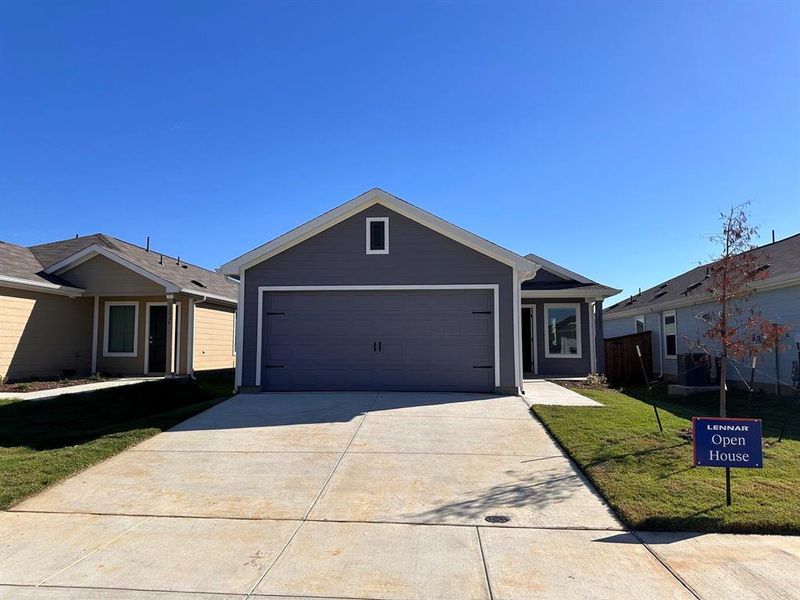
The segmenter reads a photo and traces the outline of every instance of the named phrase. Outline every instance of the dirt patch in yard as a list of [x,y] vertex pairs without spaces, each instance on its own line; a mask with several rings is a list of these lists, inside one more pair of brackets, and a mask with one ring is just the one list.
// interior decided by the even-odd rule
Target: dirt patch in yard
[[78,385],[94,383],[105,381],[110,381],[119,378],[102,376],[92,376],[88,377],[75,377],[44,379],[21,381],[10,383],[0,383],[0,394],[7,393],[23,393],[47,390]]

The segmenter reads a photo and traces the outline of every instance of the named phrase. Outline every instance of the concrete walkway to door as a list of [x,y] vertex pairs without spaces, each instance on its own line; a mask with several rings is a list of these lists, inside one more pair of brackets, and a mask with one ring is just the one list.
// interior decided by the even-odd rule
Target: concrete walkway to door
[[634,535],[624,530],[612,513],[533,418],[520,398],[471,394],[350,393],[239,395],[33,498],[0,515],[0,598],[193,600],[252,597],[421,599],[426,598],[691,598],[696,596]]

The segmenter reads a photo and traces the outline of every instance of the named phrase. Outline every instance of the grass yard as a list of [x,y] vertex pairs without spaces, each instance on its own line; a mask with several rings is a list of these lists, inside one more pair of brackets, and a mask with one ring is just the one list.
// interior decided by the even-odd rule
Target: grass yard
[[[732,507],[725,507],[724,469],[692,467],[691,416],[718,416],[718,395],[707,394],[682,398],[667,397],[663,384],[653,394],[658,405],[665,431],[660,435],[646,390],[573,389],[604,404],[604,408],[534,406],[533,411],[592,481],[629,527],[645,530],[665,530],[779,533],[800,534],[800,407],[794,398],[762,394],[754,396],[751,410],[747,410],[746,393],[731,392],[728,402],[728,416],[763,419],[764,469],[732,469]],[[775,443],[784,418],[791,410],[794,414],[781,443]]]
[[163,381],[120,387],[40,401],[0,400],[0,509],[6,509],[25,498],[174,425],[230,396],[233,385],[232,377],[213,376],[189,383]]

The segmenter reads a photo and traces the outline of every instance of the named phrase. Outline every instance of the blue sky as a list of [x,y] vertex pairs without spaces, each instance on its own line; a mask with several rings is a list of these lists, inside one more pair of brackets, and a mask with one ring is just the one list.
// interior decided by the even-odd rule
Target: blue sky
[[1,0],[0,17],[0,239],[26,245],[101,231],[141,244],[149,234],[155,248],[212,268],[372,187],[380,187],[517,252],[532,252],[630,293],[685,270],[712,253],[705,236],[717,231],[719,211],[749,199],[764,241],[773,227],[780,238],[800,232],[800,2],[357,2],[335,3],[231,2],[46,2]]

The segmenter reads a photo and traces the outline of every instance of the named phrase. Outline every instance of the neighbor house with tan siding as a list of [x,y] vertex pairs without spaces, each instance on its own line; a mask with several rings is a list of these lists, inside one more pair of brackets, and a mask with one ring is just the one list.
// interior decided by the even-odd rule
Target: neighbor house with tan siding
[[32,378],[94,373],[114,375],[191,375],[196,371],[234,368],[235,362],[235,320],[238,285],[234,279],[101,233],[29,247],[0,242],[0,378],[12,381]]

